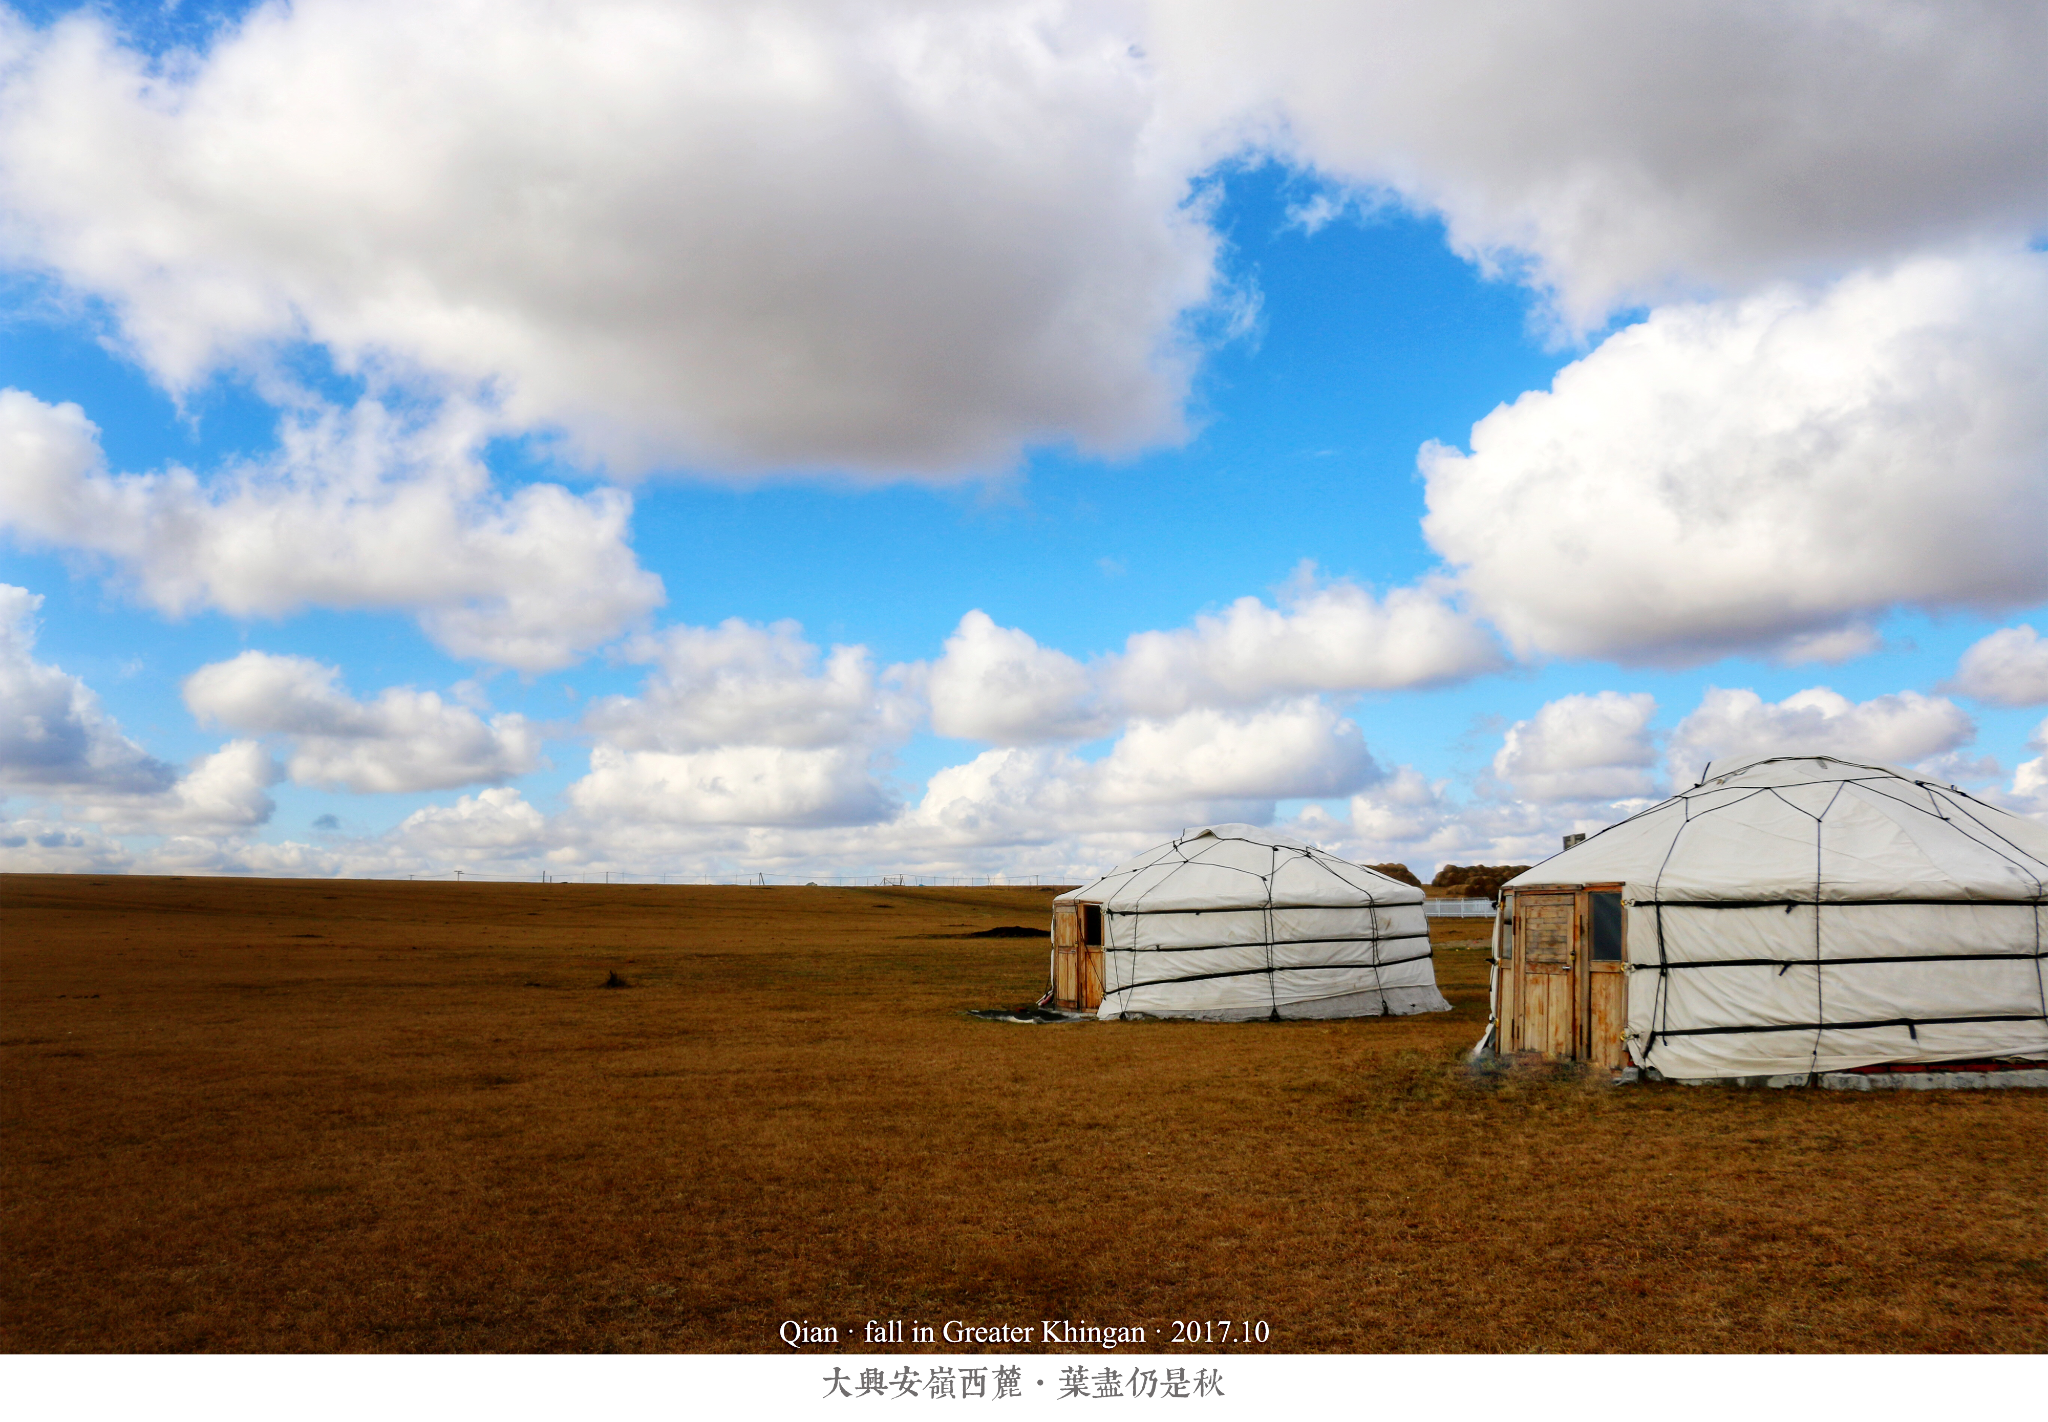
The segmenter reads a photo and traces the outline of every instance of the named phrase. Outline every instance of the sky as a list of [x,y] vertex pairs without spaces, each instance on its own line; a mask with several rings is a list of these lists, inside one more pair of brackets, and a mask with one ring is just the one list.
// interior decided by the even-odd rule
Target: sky
[[1697,780],[1710,760],[1809,751],[1894,764],[2048,820],[2048,85],[2048,9],[2020,3],[1205,3],[303,3],[23,6],[0,18],[0,870],[294,875],[1089,876],[1191,825],[1266,824],[1364,863],[1530,863]]

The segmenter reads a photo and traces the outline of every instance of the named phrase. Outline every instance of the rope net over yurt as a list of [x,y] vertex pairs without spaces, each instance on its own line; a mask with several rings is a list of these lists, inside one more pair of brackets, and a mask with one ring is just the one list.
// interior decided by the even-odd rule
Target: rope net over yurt
[[1511,881],[1515,894],[1558,886],[1619,884],[1626,918],[1629,1054],[1636,1063],[1685,1080],[1840,1070],[1889,1063],[2048,1057],[2048,981],[2044,981],[2044,928],[2048,928],[2048,827],[1894,767],[1816,756],[1761,758],[1708,766],[1701,783],[1585,841]]
[[1325,1018],[1450,1010],[1435,985],[1422,890],[1270,831],[1234,824],[1191,830],[1055,901],[1100,907],[1103,963],[1101,1018],[1156,1016],[1222,1020]]

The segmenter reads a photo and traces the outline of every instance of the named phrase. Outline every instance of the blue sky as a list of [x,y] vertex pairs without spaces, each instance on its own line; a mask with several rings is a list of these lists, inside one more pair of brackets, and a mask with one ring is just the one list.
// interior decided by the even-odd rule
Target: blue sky
[[1479,43],[1397,8],[1286,6],[1252,33],[1234,8],[853,10],[675,8],[651,35],[609,8],[507,7],[493,44],[458,44],[454,11],[309,4],[223,20],[204,8],[18,12],[0,134],[7,314],[0,342],[0,583],[13,587],[0,731],[0,865],[229,872],[1081,873],[1206,819],[1270,822],[1365,860],[1525,862],[1686,782],[1706,758],[1812,748],[1912,765],[2029,814],[2048,813],[2048,441],[2044,441],[2048,188],[2024,62],[2042,27],[2005,16],[1961,26],[1939,42],[2012,78],[1954,93],[1944,54],[1887,40],[1887,5],[1858,11],[1856,44],[1829,40],[1819,11],[1693,14],[1663,35],[1572,4],[1539,36],[1508,6]]

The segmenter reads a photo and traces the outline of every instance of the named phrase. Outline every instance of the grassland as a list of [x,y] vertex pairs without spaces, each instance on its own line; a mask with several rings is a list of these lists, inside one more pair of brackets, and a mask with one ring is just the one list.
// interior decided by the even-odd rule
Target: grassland
[[1047,918],[1047,894],[1024,890],[650,888],[7,876],[0,883],[2,1345],[12,1350],[773,1350],[784,1318],[1164,1325],[1170,1318],[1265,1319],[1275,1350],[2042,1350],[2048,1336],[2048,1093],[1735,1092],[1660,1085],[1607,1089],[1534,1071],[1477,1083],[1457,1065],[1486,1009],[1480,925],[1439,922],[1438,972],[1454,1013],[1331,1023],[998,1025],[964,1012],[1034,998],[1045,973],[1043,941],[963,936]]

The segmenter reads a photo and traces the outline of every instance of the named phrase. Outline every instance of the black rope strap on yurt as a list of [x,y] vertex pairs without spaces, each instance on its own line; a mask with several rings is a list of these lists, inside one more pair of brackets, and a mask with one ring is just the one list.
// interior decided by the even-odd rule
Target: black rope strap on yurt
[[1143,948],[1135,947],[1118,951],[1134,954],[1196,952],[1267,947],[1308,945],[1327,943],[1367,943],[1390,942],[1428,938],[1428,932],[1375,935],[1347,935],[1325,938],[1268,939],[1264,943],[1255,940],[1187,945],[1166,945]]
[[[1370,940],[1373,945],[1371,949],[1374,991],[1379,1000],[1379,1015],[1388,1015],[1390,1011],[1381,970],[1381,959],[1380,942],[1384,941],[1377,934]],[[1372,921],[1375,930],[1379,929],[1379,906],[1376,901],[1371,905]],[[1424,937],[1428,936],[1425,929]]]
[[1633,901],[1635,907],[1651,906],[1706,910],[1780,907],[1789,910],[1801,906],[1862,907],[1932,906],[1941,907],[2036,907],[2048,903],[2048,896],[1993,898],[1832,898],[1818,899],[1781,896],[1746,900],[1640,899]]
[[2042,961],[2048,954],[2042,951],[2042,909],[2037,906],[2034,917],[2035,943],[2036,951],[2034,955],[2036,964],[2037,984],[2037,994],[2042,1004],[2044,1019],[2048,1019],[2048,981],[2044,981],[2044,970]]
[[[1190,975],[1137,982],[1117,988],[1115,992],[1127,992],[1141,988],[1187,982],[1193,982],[1270,973],[1274,970],[1265,966],[1212,973]],[[1299,965],[1289,971],[1362,971],[1376,965],[1363,963]],[[1386,961],[1387,966],[1430,959],[1433,955],[1428,952]]]
[[[1814,935],[1813,959],[1815,966],[1815,1017],[1820,1022],[1825,1023],[1825,974],[1819,969],[1823,955],[1821,901],[1824,881],[1824,840],[1825,817],[1840,797],[1847,782],[1843,782],[1836,789],[1819,815],[1814,816],[1815,826]],[[1816,1026],[1810,1053],[1809,1071],[1818,1071],[1820,1050],[1826,1028]],[[1917,1041],[1917,1028],[1909,1026],[1909,1032]]]
[[1659,1034],[1667,1038],[1697,1036],[1811,1031],[1866,1030],[1906,1026],[1917,1041],[1917,1027],[1990,1023],[2048,1021],[2048,1014],[2010,1014],[1930,1018],[1924,1017],[1832,1022],[1827,1021],[1785,1024],[1745,1024],[1696,1028],[1666,1029]]
[[1168,915],[1180,915],[1195,916],[1242,913],[1269,910],[1276,912],[1351,909],[1362,907],[1377,909],[1380,905],[1372,901],[1364,905],[1335,905],[1328,903],[1290,903],[1276,902],[1245,907],[1200,909],[1178,908],[1138,908],[1118,911],[1125,916],[1134,917]]
[[2040,952],[2021,953],[1970,953],[1820,958],[1760,958],[1682,961],[1667,964],[1670,971],[1739,967],[1830,967],[1900,963],[1971,962],[1995,961],[2034,962],[2048,955]]
[[1278,848],[1269,848],[1268,872],[1264,879],[1265,895],[1264,919],[1266,968],[1270,1007],[1270,1020],[1276,1021],[1280,1020],[1277,1001],[1277,979],[1275,972],[1273,913],[1273,880],[1277,875]]

